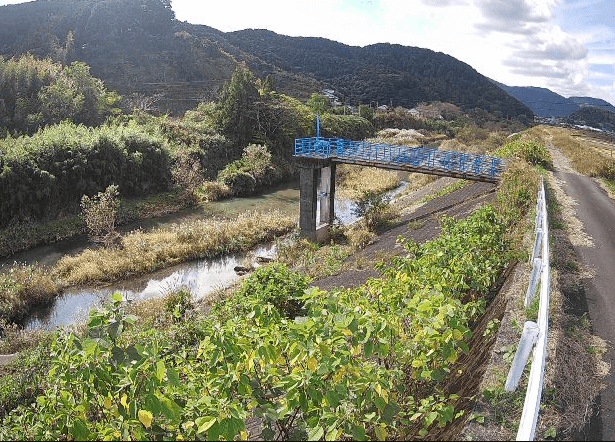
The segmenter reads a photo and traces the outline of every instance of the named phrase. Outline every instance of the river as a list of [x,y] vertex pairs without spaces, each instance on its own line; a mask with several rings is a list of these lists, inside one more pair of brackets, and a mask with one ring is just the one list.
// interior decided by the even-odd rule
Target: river
[[[246,261],[246,254],[237,254],[210,260],[198,260],[175,265],[144,276],[105,287],[78,287],[67,290],[49,307],[35,311],[24,325],[30,329],[42,328],[49,330],[83,321],[86,317],[89,309],[107,299],[115,291],[120,291],[129,299],[137,301],[153,297],[158,297],[182,287],[188,287],[196,299],[201,298],[236,281],[238,276],[234,269],[238,265],[252,264],[255,256],[274,256],[276,247],[272,244],[265,244],[248,253],[250,259]],[[190,208],[165,216],[141,221],[123,228],[123,230],[163,228],[175,223],[215,216],[233,217],[247,210],[265,211],[274,209],[286,214],[299,217],[299,190],[298,183],[289,183],[257,196],[237,198],[206,204],[202,207]],[[36,248],[12,256],[11,261],[52,265],[63,255],[78,253],[89,245],[84,237]],[[342,223],[347,224],[358,219],[353,212],[354,202],[345,198],[335,198],[335,213]],[[403,182],[398,188],[388,193],[388,197],[393,197],[405,187]]]

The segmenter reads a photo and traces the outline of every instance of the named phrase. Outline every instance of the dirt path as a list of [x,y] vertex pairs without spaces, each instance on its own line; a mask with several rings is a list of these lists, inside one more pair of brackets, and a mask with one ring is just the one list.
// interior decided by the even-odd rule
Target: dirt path
[[[562,210],[574,211],[568,225],[574,250],[591,272],[582,281],[590,317],[593,324],[593,332],[609,343],[609,348],[603,358],[615,368],[615,352],[613,348],[615,341],[615,203],[595,179],[579,174],[572,169],[566,157],[557,150],[552,148],[555,168],[554,179],[555,192],[565,192],[566,201]],[[601,440],[615,440],[615,376],[612,369],[606,379],[608,387],[601,393],[598,418],[592,421],[591,436]]]

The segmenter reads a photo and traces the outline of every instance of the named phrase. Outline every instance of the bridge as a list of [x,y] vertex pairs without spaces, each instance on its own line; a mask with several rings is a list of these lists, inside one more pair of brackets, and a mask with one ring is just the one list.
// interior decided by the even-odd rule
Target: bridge
[[[460,178],[478,181],[497,182],[504,171],[506,166],[504,159],[483,154],[439,150],[435,148],[424,146],[408,146],[316,136],[312,137],[295,139],[294,156],[300,169],[300,226],[302,233],[312,240],[321,241],[326,239],[326,226],[332,224],[334,218],[335,168],[337,164],[343,163]],[[320,212],[317,220],[318,207]]]

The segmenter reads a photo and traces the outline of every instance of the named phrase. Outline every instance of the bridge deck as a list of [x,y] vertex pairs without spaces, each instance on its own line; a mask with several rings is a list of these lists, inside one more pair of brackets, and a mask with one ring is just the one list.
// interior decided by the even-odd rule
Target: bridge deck
[[497,182],[505,169],[505,162],[502,158],[481,154],[452,151],[445,151],[423,146],[407,146],[359,141],[353,141],[337,138],[310,137],[295,139],[294,157],[321,159],[329,159],[336,163],[346,163],[446,176],[450,176],[478,181]]

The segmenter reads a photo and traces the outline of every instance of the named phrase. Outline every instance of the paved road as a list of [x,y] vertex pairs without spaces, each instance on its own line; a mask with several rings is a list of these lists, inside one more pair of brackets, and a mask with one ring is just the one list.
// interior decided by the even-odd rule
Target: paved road
[[606,193],[595,180],[586,176],[560,170],[555,175],[565,182],[564,191],[578,203],[577,216],[582,223],[586,233],[593,238],[594,247],[575,245],[575,250],[583,263],[595,271],[595,277],[583,281],[589,313],[594,327],[594,333],[606,340],[612,345],[604,356],[605,361],[611,364],[612,369],[606,380],[610,385],[602,392],[600,400],[601,404],[600,414],[596,420],[592,421],[591,436],[604,440],[615,440],[615,351],[613,347],[615,343],[615,203]]

